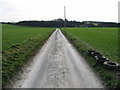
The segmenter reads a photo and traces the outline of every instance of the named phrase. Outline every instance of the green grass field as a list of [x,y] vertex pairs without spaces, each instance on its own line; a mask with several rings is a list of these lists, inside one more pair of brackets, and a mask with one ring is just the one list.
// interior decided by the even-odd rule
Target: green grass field
[[80,54],[84,57],[91,67],[93,69],[103,82],[103,85],[109,88],[119,88],[120,84],[119,75],[119,69],[112,69],[114,70],[106,68],[102,65],[97,63],[95,59],[91,57],[87,54],[87,50],[95,49],[93,50],[97,51],[102,52],[104,56],[106,56],[111,61],[117,62],[120,63],[120,61],[118,55],[118,28],[97,27],[93,28],[92,27],[90,28],[66,28],[66,32],[63,28],[62,31],[64,34],[72,44],[73,44]]
[[108,58],[113,61],[118,62],[120,63],[120,60],[118,58],[118,28],[102,28],[96,27],[98,28],[67,28],[67,31],[71,33],[71,34],[75,36],[84,42],[88,44],[88,46],[92,47],[93,48],[98,51],[102,52],[103,54],[104,55]]
[[47,35],[45,34],[52,32],[50,31],[55,29],[51,28],[45,28],[33,27],[29,27],[19,26],[11,25],[3,24],[2,27],[3,28],[2,32],[3,38],[2,36],[3,44],[2,42],[3,49],[6,49],[10,47],[11,45],[22,42],[30,38],[38,36],[42,36]]
[[9,81],[9,77],[10,79],[14,77],[21,68],[35,53],[38,49],[42,47],[42,46],[52,33],[55,29],[53,28],[44,28],[32,27],[28,27],[12,25],[3,24],[3,29],[2,31],[3,35],[2,44],[3,48],[2,53],[2,83],[3,87],[5,87]]

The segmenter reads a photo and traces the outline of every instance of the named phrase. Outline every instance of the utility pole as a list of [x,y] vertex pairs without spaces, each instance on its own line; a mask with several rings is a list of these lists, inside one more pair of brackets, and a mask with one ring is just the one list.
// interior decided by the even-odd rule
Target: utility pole
[[66,6],[64,6],[64,29],[66,32]]

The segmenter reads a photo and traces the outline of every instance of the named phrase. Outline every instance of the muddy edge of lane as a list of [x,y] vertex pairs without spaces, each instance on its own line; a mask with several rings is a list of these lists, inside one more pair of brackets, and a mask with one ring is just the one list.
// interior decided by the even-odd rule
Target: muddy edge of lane
[[72,45],[68,42],[66,38],[59,29],[56,29],[42,48],[33,58],[33,59],[27,67],[28,68],[24,68],[24,69],[19,77],[21,79],[16,79],[12,87],[15,88],[104,88],[104,87],[101,82],[95,75],[88,65],[83,57],[78,54],[78,53]]

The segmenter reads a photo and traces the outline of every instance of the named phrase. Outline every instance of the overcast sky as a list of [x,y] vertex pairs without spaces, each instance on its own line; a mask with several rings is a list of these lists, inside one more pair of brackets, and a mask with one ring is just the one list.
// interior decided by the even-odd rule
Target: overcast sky
[[64,6],[66,6],[66,16],[68,20],[85,21],[103,21],[114,22],[118,22],[118,1],[120,1],[120,0],[0,0],[0,21],[7,21],[5,22],[11,21],[15,21],[13,22],[24,20],[51,20],[59,18],[64,18]]

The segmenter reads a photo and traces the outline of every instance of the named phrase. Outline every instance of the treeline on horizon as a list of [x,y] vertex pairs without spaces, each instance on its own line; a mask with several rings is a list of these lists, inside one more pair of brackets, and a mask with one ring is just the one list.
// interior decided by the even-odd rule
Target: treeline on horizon
[[[30,21],[20,21],[15,23],[11,22],[2,22],[2,24],[7,24],[18,25],[25,26],[40,27],[56,27],[57,28],[64,27],[64,20],[62,19],[54,19],[56,20],[46,21],[34,21],[36,20]],[[85,21],[81,22],[75,21],[68,21],[66,18],[65,22],[66,20],[66,27],[120,27],[120,24],[119,23],[111,22],[106,22],[92,21]]]

